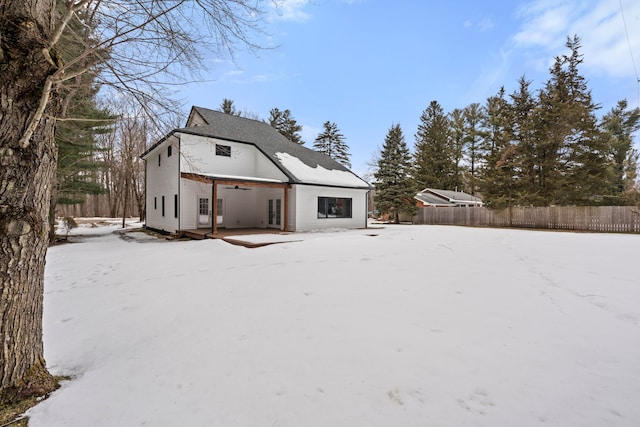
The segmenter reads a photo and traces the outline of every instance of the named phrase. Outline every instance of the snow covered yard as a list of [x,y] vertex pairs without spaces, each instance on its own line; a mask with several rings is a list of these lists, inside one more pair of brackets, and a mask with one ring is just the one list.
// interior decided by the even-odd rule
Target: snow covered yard
[[640,235],[583,234],[426,226],[387,226],[383,229],[296,234],[301,241],[248,249],[216,240],[170,242],[152,239],[142,233],[129,233],[126,240],[111,232],[116,226],[101,227],[105,234],[49,249],[45,287],[45,354],[52,373],[76,377],[30,412],[30,426],[319,426],[638,426],[640,414]]

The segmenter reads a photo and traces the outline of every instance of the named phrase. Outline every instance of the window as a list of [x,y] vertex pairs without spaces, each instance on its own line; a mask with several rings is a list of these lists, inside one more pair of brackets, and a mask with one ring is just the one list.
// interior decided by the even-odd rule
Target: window
[[160,168],[161,164],[161,154],[159,154],[158,157],[158,165]]
[[216,147],[216,156],[220,156],[231,157],[231,147],[227,145],[216,144],[215,149]]
[[172,155],[172,147],[170,144],[167,149],[167,157],[171,157]]
[[223,207],[224,207],[223,203],[223,199],[219,198],[216,202],[217,203],[216,208],[217,216],[216,220],[218,225],[223,224],[224,220],[224,214]]
[[178,218],[178,194],[175,194],[174,197],[174,217],[177,218]]
[[162,215],[164,218],[165,214],[165,196],[163,195],[161,199],[161,205]]
[[157,197],[154,197],[154,210],[157,210]]
[[352,218],[352,198],[318,197],[318,218]]

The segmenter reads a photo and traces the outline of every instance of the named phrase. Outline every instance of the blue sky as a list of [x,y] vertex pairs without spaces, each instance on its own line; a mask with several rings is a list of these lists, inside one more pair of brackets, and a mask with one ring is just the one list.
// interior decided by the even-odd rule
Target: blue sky
[[504,86],[508,94],[516,90],[518,78],[525,74],[535,91],[545,83],[554,57],[567,52],[564,46],[567,36],[577,34],[582,40],[584,59],[582,73],[588,80],[595,101],[603,105],[600,114],[606,113],[619,99],[627,99],[632,107],[640,106],[640,84],[637,79],[640,66],[640,0],[537,0],[524,2],[456,0],[441,2],[401,0],[272,0],[267,2],[269,11],[264,27],[268,35],[255,40],[262,45],[274,47],[256,52],[238,51],[234,60],[213,56],[207,60],[208,70],[203,77],[207,82],[187,85],[179,94],[187,104],[217,109],[223,98],[232,99],[237,107],[267,120],[271,108],[288,109],[303,128],[302,135],[308,148],[327,120],[337,123],[350,148],[354,173],[365,175],[370,161],[382,145],[391,124],[400,123],[411,149],[421,112],[435,99],[448,112],[475,102],[482,103]]

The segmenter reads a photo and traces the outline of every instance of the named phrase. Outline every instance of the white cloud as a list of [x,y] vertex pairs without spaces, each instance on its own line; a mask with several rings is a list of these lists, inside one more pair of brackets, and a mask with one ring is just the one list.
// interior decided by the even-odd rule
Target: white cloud
[[307,144],[307,148],[311,148],[315,139],[321,131],[321,129],[304,124],[300,133],[301,137]]
[[[522,52],[533,61],[539,61],[543,56],[546,61],[563,52],[567,36],[578,35],[582,41],[581,51],[584,56],[584,66],[597,73],[613,77],[633,76],[634,72],[629,43],[637,64],[640,54],[640,2],[629,0],[599,0],[581,1],[569,0],[559,1],[537,0],[527,4],[519,10],[518,16],[522,21],[521,29],[513,38],[514,48]],[[621,2],[627,23],[628,41],[620,6]]]
[[311,15],[303,10],[310,0],[272,0],[271,5],[272,12],[271,19],[275,20],[303,22],[309,19]]
[[484,18],[478,23],[478,27],[480,31],[487,31],[493,28],[494,26],[493,21],[489,18]]
[[488,31],[494,27],[494,24],[491,18],[485,17],[477,20],[473,19],[468,19],[463,22],[463,28],[474,28],[482,32]]

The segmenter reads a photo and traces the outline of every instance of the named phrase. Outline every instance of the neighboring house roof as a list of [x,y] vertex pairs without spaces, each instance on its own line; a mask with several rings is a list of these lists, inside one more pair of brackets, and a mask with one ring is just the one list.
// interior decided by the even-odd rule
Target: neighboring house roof
[[[170,135],[177,132],[243,143],[252,144],[274,163],[281,171],[287,175],[292,183],[320,184],[358,188],[370,188],[369,184],[354,174],[347,168],[329,156],[307,148],[289,140],[268,124],[263,122],[194,106],[190,114],[190,119],[196,112],[208,125],[181,128],[173,130]],[[151,147],[140,157],[145,155],[166,139],[169,135]]]
[[427,205],[444,206],[453,206],[461,204],[472,204],[482,206],[482,201],[481,199],[463,192],[426,188],[417,194],[414,198],[419,201]]

